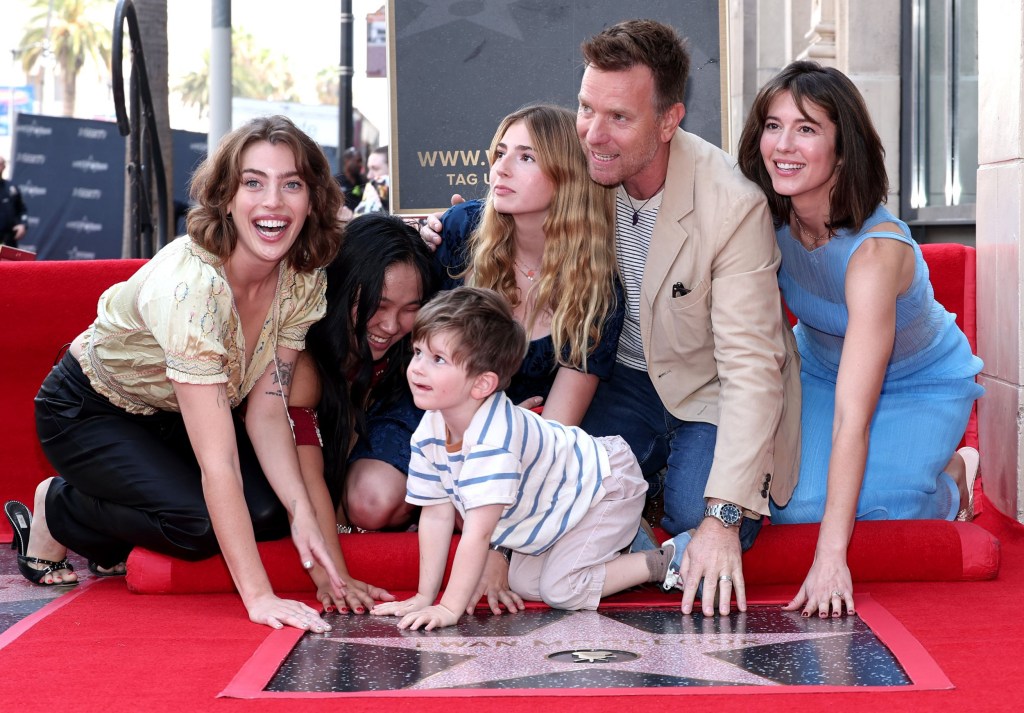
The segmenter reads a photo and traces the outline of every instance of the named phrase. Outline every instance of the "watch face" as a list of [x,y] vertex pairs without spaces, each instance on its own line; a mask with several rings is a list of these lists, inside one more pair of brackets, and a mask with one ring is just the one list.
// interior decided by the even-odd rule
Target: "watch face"
[[742,513],[739,507],[730,503],[721,505],[721,518],[726,524],[733,525],[737,524],[742,519]]

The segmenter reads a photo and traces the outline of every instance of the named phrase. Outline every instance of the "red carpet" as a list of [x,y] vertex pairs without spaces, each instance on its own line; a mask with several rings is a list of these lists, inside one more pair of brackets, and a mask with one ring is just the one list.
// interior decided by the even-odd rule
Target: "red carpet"
[[[400,698],[391,696],[347,697],[344,703],[331,699],[243,700],[217,698],[268,636],[268,629],[249,624],[237,596],[227,594],[143,596],[130,594],[123,580],[98,581],[0,649],[0,698],[6,711],[44,711],[67,708],[78,711],[286,711],[335,710],[385,712],[409,710],[444,713],[499,710],[503,713],[534,713],[544,705],[558,706],[560,712],[605,711],[620,713],[639,703],[652,712],[694,704],[713,711],[785,710],[789,713],[826,710],[951,711],[1018,710],[1024,703],[1024,665],[1018,656],[1024,645],[1024,619],[1019,610],[1024,581],[1024,529],[988,508],[977,522],[998,537],[1002,545],[1002,565],[998,578],[990,581],[913,583],[866,583],[857,590],[869,594],[917,640],[955,686],[954,690],[843,693],[783,694],[754,698],[748,695],[715,694],[685,699],[671,693],[632,697],[627,692],[599,697],[545,696],[516,697],[484,692],[473,697]],[[765,600],[790,597],[793,586],[765,586],[751,593]]]

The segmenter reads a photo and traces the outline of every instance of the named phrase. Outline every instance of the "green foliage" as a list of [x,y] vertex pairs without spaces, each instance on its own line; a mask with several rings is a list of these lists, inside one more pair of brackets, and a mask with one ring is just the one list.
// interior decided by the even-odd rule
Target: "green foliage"
[[31,0],[31,6],[36,12],[26,28],[18,49],[23,69],[28,75],[52,62],[59,70],[64,90],[64,115],[73,115],[77,78],[87,59],[91,58],[95,64],[109,74],[115,0]]
[[319,103],[323,105],[330,105],[337,106],[339,102],[340,68],[338,65],[322,69],[316,73],[316,89]]
[[[285,66],[286,58],[274,54],[268,49],[256,46],[252,35],[238,28],[232,28],[232,96],[272,101],[295,102],[299,100],[294,90],[294,79]],[[202,69],[188,74],[173,88],[179,94],[183,104],[197,107],[200,117],[208,112],[209,99],[210,53],[208,49],[202,53]]]

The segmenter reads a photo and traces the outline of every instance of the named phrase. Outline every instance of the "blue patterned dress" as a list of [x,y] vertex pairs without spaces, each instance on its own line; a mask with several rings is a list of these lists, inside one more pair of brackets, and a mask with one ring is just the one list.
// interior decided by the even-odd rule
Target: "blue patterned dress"
[[[956,483],[943,471],[965,430],[973,402],[984,392],[974,379],[983,362],[972,354],[967,338],[955,323],[955,317],[935,301],[925,259],[906,225],[880,205],[858,231],[844,230],[816,250],[808,251],[784,224],[776,233],[782,256],[779,284],[787,305],[800,321],[794,329],[801,358],[802,414],[801,476],[790,502],[782,509],[772,503],[771,518],[778,523],[819,522],[823,517],[831,446],[837,375],[848,321],[845,291],[846,268],[854,252],[868,238],[896,239],[913,247],[916,271],[910,288],[896,299],[896,338],[871,426],[868,457],[856,513],[857,519],[954,519],[960,505]],[[903,233],[870,230],[884,221],[897,224]]]

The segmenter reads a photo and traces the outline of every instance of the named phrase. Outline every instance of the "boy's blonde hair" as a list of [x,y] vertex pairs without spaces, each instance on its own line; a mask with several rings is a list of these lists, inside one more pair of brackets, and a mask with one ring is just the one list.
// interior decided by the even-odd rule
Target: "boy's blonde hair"
[[520,367],[527,347],[525,329],[515,320],[511,307],[501,295],[491,289],[471,287],[460,287],[453,290],[441,292],[418,312],[411,333],[413,342],[429,342],[433,337],[443,334],[450,336],[453,352],[450,357],[472,377],[488,372],[494,372],[499,378],[498,390],[504,390]]

